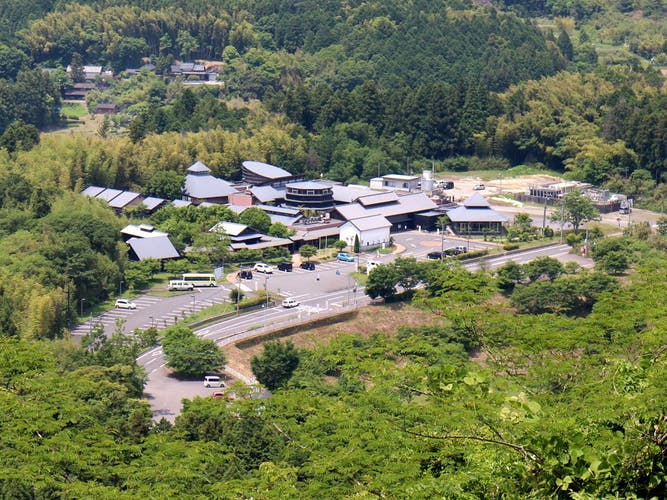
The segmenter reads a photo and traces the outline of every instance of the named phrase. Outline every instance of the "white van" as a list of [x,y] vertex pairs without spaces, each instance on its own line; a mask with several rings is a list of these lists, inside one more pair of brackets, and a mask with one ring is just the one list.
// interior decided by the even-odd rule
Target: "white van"
[[368,261],[366,265],[367,274],[371,274],[369,273],[375,268],[383,264],[379,261],[370,260],[372,261]]
[[204,387],[213,388],[217,388],[224,387],[224,383],[222,381],[219,376],[213,375],[207,375],[204,379]]
[[193,290],[194,286],[191,282],[180,280],[170,280],[167,287],[169,291],[174,291]]

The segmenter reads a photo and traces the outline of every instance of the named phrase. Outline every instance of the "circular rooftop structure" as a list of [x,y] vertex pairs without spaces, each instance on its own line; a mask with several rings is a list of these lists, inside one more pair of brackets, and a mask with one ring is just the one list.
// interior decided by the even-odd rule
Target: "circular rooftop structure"
[[318,211],[327,211],[333,209],[334,205],[333,192],[331,185],[318,182],[310,181],[304,181],[300,182],[294,182],[286,184],[285,200],[285,204],[292,207]]

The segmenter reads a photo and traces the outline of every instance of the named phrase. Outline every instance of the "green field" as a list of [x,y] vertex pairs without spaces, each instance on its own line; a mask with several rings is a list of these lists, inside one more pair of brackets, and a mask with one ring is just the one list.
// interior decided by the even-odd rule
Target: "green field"
[[89,114],[86,106],[78,103],[66,103],[62,105],[61,113],[63,117],[68,118],[79,119]]

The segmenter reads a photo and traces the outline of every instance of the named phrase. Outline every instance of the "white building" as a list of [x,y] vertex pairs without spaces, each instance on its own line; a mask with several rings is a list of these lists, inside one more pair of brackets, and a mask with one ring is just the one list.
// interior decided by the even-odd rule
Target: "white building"
[[420,189],[421,181],[421,177],[419,176],[395,174],[391,174],[371,179],[369,184],[371,189],[409,191],[416,191]]
[[389,244],[391,223],[382,215],[374,215],[360,218],[352,219],[340,226],[340,239],[346,242],[350,247],[354,247],[355,236],[359,238],[360,248],[362,251],[382,246],[384,244]]

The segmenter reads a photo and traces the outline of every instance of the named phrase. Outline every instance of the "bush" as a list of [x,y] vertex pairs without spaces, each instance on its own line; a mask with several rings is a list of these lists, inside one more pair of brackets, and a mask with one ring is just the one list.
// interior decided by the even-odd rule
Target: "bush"
[[554,232],[552,228],[548,226],[547,225],[544,229],[544,237],[550,238],[554,236]]
[[503,247],[504,250],[507,251],[515,250],[520,248],[520,245],[515,243],[510,243],[508,244],[504,244]]

